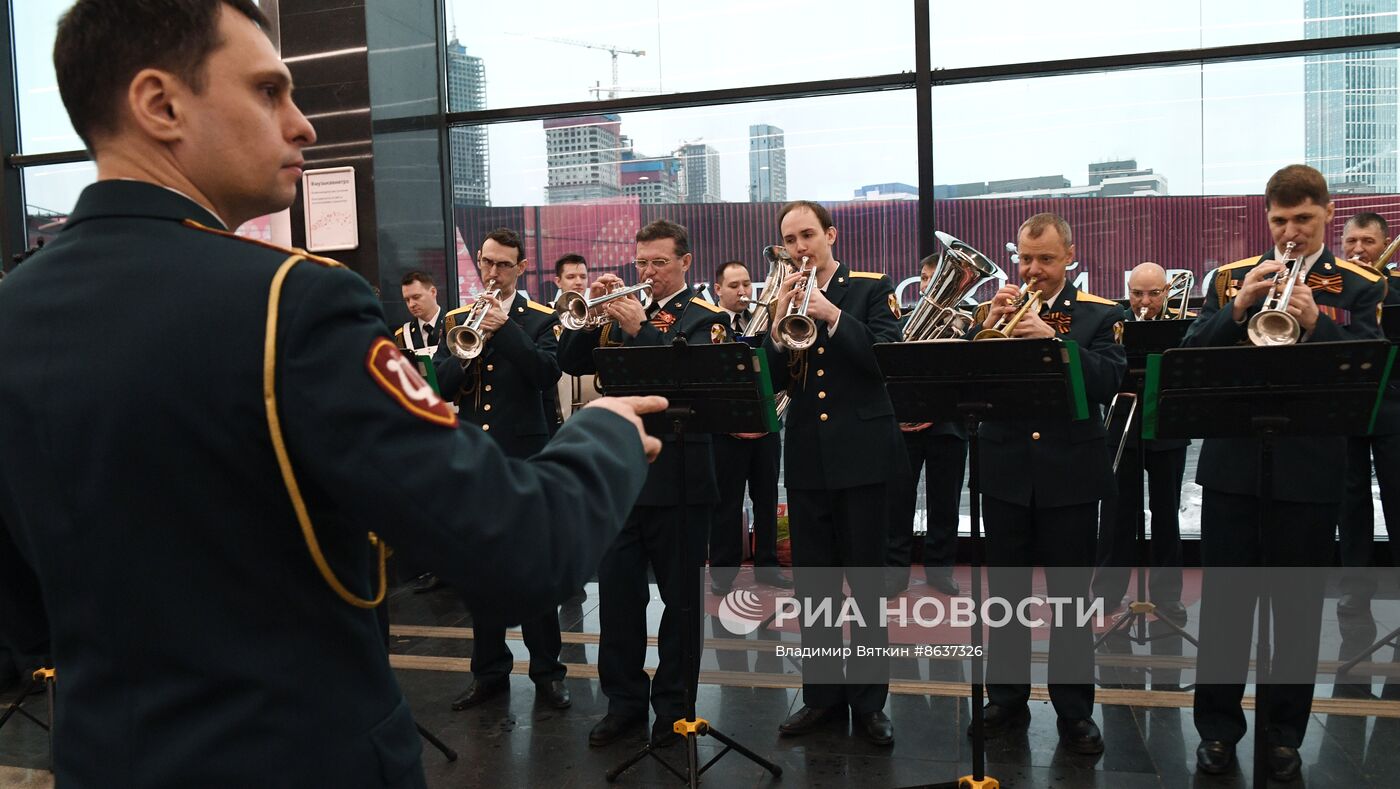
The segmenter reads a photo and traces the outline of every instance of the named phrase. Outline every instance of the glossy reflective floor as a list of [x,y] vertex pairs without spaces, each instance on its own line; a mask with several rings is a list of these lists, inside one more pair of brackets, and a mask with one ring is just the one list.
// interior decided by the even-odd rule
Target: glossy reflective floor
[[[469,711],[452,712],[449,703],[469,685],[470,616],[450,589],[419,595],[401,587],[390,598],[393,658],[400,682],[420,724],[458,751],[458,761],[450,762],[425,742],[423,761],[432,787],[605,787],[604,773],[640,747],[646,732],[640,726],[633,737],[601,749],[589,748],[586,735],[607,709],[596,679],[597,594],[591,583],[584,599],[560,609],[565,640],[562,659],[569,664],[573,707],[561,713],[536,702],[533,684],[521,672],[513,676],[510,692]],[[950,781],[970,772],[971,748],[965,734],[969,712],[968,699],[894,692],[886,708],[895,726],[896,744],[882,749],[852,735],[847,724],[800,738],[780,738],[775,727],[801,703],[797,689],[701,685],[698,712],[716,727],[783,767],[782,781],[774,784],[762,769],[731,752],[705,774],[705,784],[714,787],[898,787]],[[1250,785],[1250,738],[1240,744],[1241,770],[1215,779],[1194,774],[1195,735],[1187,694],[1158,694],[1141,705],[1101,703],[1093,715],[1105,734],[1106,752],[1100,757],[1081,757],[1059,750],[1053,709],[1044,701],[1034,701],[1029,729],[988,743],[988,773],[1007,787],[1241,787]],[[1302,750],[1303,776],[1290,787],[1400,787],[1400,719],[1314,712]],[[16,717],[0,729],[0,786],[48,786],[47,738],[31,721]],[[681,786],[661,765],[647,759],[624,774],[616,785],[626,787]],[[709,673],[737,660],[754,672],[768,671],[754,654],[707,650],[702,670]],[[895,677],[957,680],[926,664],[895,667]],[[685,749],[677,745],[660,753],[674,765],[683,766]],[[508,642],[519,661],[528,658],[516,632]],[[701,761],[719,752],[716,742],[702,740]],[[42,696],[26,705],[42,719],[46,715]],[[652,633],[661,609],[653,587]],[[1334,696],[1332,687],[1318,687],[1319,700]],[[1103,690],[1099,698],[1128,692]]]

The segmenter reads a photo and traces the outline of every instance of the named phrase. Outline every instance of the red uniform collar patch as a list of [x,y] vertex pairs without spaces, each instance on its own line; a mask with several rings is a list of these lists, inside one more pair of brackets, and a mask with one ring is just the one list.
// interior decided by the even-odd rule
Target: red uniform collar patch
[[366,366],[371,376],[395,401],[412,414],[426,421],[455,428],[459,422],[457,416],[448,403],[434,391],[432,387],[419,373],[414,363],[405,357],[391,340],[380,336],[371,346],[366,358]]

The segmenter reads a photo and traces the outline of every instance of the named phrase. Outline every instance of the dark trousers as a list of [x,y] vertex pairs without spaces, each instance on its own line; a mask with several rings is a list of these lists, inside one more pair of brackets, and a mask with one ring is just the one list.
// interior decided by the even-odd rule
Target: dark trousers
[[912,559],[913,527],[917,498],[917,484],[921,468],[927,465],[925,483],[927,530],[924,541],[923,563],[926,575],[937,573],[950,573],[956,557],[959,511],[967,454],[967,441],[953,435],[927,435],[927,431],[902,432],[909,462],[910,475],[896,478],[889,487],[891,502],[887,562],[890,567],[909,567]]
[[[1149,592],[1151,601],[1160,605],[1180,602],[1182,587],[1182,547],[1179,528],[1179,512],[1187,449],[1182,448],[1163,451],[1148,451],[1143,454],[1151,516],[1151,524]],[[1128,591],[1130,568],[1138,566],[1137,520],[1141,513],[1143,498],[1143,476],[1136,467],[1135,448],[1128,448],[1119,466],[1116,498],[1104,501],[1102,505],[1093,593],[1107,601],[1109,609],[1115,607]]]
[[[886,550],[888,494],[884,483],[837,490],[801,490],[788,487],[795,593],[799,600],[833,600],[833,610],[840,610],[844,595],[839,572],[804,572],[804,568],[867,568],[847,575],[852,597],[864,617],[865,625],[851,624],[852,657],[843,663],[840,655],[804,658],[803,704],[819,709],[847,705],[857,714],[883,710],[888,694],[888,656],[854,656],[857,646],[877,648],[880,653],[888,646],[888,635],[880,614],[879,601],[883,594],[883,572]],[[803,648],[838,649],[844,645],[841,625],[825,626],[820,621],[809,626],[804,617],[801,630]],[[807,682],[806,676],[846,676],[845,684]]]
[[[522,636],[530,656],[529,676],[536,684],[564,679],[567,670],[559,658],[562,644],[557,612],[552,611],[521,623]],[[476,682],[489,682],[509,675],[513,667],[513,656],[506,643],[506,626],[490,619],[488,614],[479,616],[473,611],[474,641],[470,667]]]
[[[599,646],[599,683],[609,702],[608,713],[629,717],[644,715],[649,698],[659,720],[676,720],[686,713],[686,683],[698,680],[701,629],[698,615],[694,623],[697,648],[689,665],[682,665],[683,622],[681,610],[685,595],[698,595],[710,508],[707,504],[663,507],[635,506],[620,533],[603,556],[598,572],[600,641]],[[664,607],[658,633],[658,665],[653,680],[643,671],[647,650],[648,564],[654,574]]]
[[728,435],[714,435],[713,445],[720,502],[712,520],[709,538],[709,553],[712,579],[721,586],[731,586],[742,562],[746,532],[743,520],[743,501],[746,484],[753,504],[754,567],[779,567],[776,550],[778,485],[781,456],[781,440],[778,433],[769,433],[760,438],[744,439]]
[[[1241,706],[1257,604],[1256,587],[1240,584],[1238,571],[1213,571],[1209,568],[1272,567],[1315,567],[1329,562],[1338,508],[1336,504],[1274,502],[1262,552],[1258,524],[1260,499],[1206,488],[1203,495],[1201,549],[1204,568],[1197,681],[1194,705],[1194,722],[1202,739],[1238,742],[1248,730]],[[1287,583],[1269,583],[1273,615],[1271,635],[1275,665],[1286,666],[1291,674],[1315,672],[1317,663],[1325,574],[1299,573]],[[1269,685],[1267,695],[1270,745],[1299,747],[1304,737],[1315,687],[1298,683]]]
[[[1091,562],[1094,555],[1097,502],[1045,508],[1021,505],[985,496],[983,502],[990,597],[1006,598],[1013,606],[1032,594],[1033,567],[1038,561],[1045,569],[1047,596],[1083,598],[1090,594]],[[1093,634],[1090,626],[1075,627],[1072,613],[1066,626],[1051,628],[1048,664],[1050,676],[1060,681],[1049,682],[1049,695],[1059,717],[1071,720],[1090,718],[1094,702],[1093,667]],[[1031,632],[1013,618],[1006,626],[991,628],[988,641],[988,673],[991,678],[1027,678],[1024,682],[988,684],[989,702],[1010,708],[1028,703],[1030,692]]]
[[[1342,567],[1371,567],[1374,530],[1374,518],[1371,487],[1372,459],[1374,454],[1375,477],[1379,486],[1384,520],[1388,536],[1393,544],[1400,533],[1391,533],[1390,523],[1400,524],[1400,434],[1349,438],[1346,479],[1338,526]],[[1341,590],[1369,598],[1375,594],[1375,577],[1369,574],[1343,576]]]

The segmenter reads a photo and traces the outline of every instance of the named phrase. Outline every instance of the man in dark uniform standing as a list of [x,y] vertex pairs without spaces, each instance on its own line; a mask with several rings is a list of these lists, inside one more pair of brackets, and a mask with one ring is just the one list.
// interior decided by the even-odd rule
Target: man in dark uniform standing
[[[267,20],[249,0],[80,0],[61,21],[54,48],[58,86],[74,127],[94,154],[99,181],[85,190],[57,239],[0,286],[0,290],[0,598],[46,609],[57,676],[53,770],[60,786],[250,786],[423,787],[419,734],[391,668],[373,608],[385,584],[365,571],[385,544],[445,577],[475,605],[523,618],[546,608],[588,576],[643,485],[646,448],[636,411],[664,407],[664,400],[616,401],[579,416],[532,462],[510,460],[476,428],[459,429],[456,416],[395,346],[368,283],[332,261],[234,237],[227,229],[291,204],[314,131],[291,99],[291,79],[265,34]],[[42,317],[104,313],[101,343],[86,323]],[[174,369],[211,356],[194,376]],[[171,282],[183,283],[181,299],[167,298]]]
[[[1179,507],[1189,441],[1185,439],[1158,439],[1146,442],[1143,448],[1143,469],[1135,462],[1143,409],[1139,405],[1128,432],[1117,474],[1116,496],[1103,500],[1093,591],[1096,597],[1104,599],[1107,611],[1117,609],[1128,590],[1131,569],[1138,562],[1137,521],[1143,506],[1143,472],[1147,475],[1151,525],[1149,595],[1159,614],[1184,625],[1187,611],[1181,602],[1182,580],[1182,550],[1179,527]],[[1167,305],[1168,283],[1165,270],[1156,263],[1146,262],[1135,267],[1128,277],[1129,304],[1124,317],[1125,322],[1182,319]],[[1121,434],[1115,430],[1109,434],[1109,452],[1117,452]],[[1116,410],[1126,412],[1127,405]]]
[[[683,598],[699,580],[711,510],[717,499],[710,435],[686,434],[681,447],[671,434],[663,439],[665,446],[622,530],[604,557],[598,572],[600,607],[599,679],[609,703],[608,714],[590,731],[589,745],[602,746],[617,740],[645,724],[648,697],[656,714],[651,740],[658,745],[679,741],[671,726],[686,714],[686,685],[698,678],[699,654],[689,666],[681,665],[682,625],[679,609]],[[604,306],[608,322],[599,328],[562,331],[558,359],[564,372],[575,375],[596,374],[592,353],[596,347],[614,345],[627,347],[668,346],[680,336],[693,345],[726,341],[726,313],[698,296],[685,280],[692,261],[686,228],[672,222],[657,219],[638,231],[635,264],[639,281],[650,281],[652,299],[648,308],[631,296],[615,299]],[[658,632],[658,665],[653,680],[643,671],[647,647],[648,564],[654,574],[665,609]],[[597,298],[623,283],[615,274],[604,274],[590,286],[590,295]],[[682,453],[687,480],[679,480]]]
[[[709,543],[711,590],[716,596],[728,593],[739,571],[747,530],[743,522],[743,502],[746,486],[753,505],[754,579],[760,583],[781,588],[792,588],[792,580],[781,571],[776,553],[778,488],[781,457],[780,432],[766,433],[721,434],[713,436],[716,473],[720,502],[711,525]],[[752,295],[752,280],[744,261],[732,260],[721,265],[716,274],[716,292],[730,326],[730,335],[760,346],[766,335],[743,337],[753,312],[743,299]]]
[[[1372,456],[1388,538],[1391,522],[1400,525],[1400,382],[1393,373],[1371,435],[1348,437],[1347,473],[1338,526],[1341,561],[1343,567],[1367,568],[1371,566],[1375,527],[1372,487]],[[1391,240],[1387,222],[1378,214],[1367,212],[1352,216],[1344,226],[1342,244],[1344,258],[1375,268]],[[1371,599],[1376,590],[1374,577],[1364,572],[1344,576],[1341,583],[1342,593],[1337,605],[1338,615],[1369,615]],[[1400,271],[1387,264],[1384,274],[1388,285],[1383,307],[1393,308],[1400,304]],[[1394,535],[1400,539],[1400,528]],[[1393,538],[1391,543],[1400,546]]]
[[[1126,355],[1120,344],[1122,313],[1117,303],[1079,290],[1064,274],[1076,255],[1069,224],[1056,214],[1042,213],[1025,220],[1018,232],[1019,276],[1043,295],[1041,313],[1028,312],[1011,333],[1016,337],[1069,340],[1078,343],[1086,396],[1091,406],[1090,419],[1078,421],[1037,419],[1020,422],[990,422],[982,428],[981,474],[990,595],[1016,602],[1031,595],[1031,568],[1038,556],[1045,569],[1048,596],[1085,599],[1089,592],[1100,500],[1110,495],[1114,484],[1100,409],[1113,399],[1126,369]],[[1080,754],[1101,753],[1103,737],[1091,717],[1094,699],[1091,629],[1068,624],[1052,628],[1049,646],[1049,690],[1063,747]],[[995,738],[1029,721],[1030,630],[1016,622],[991,630],[988,646],[988,703],[985,708],[986,736]],[[1007,283],[981,308],[969,337],[1016,311],[1021,288]]]
[[[1333,258],[1324,241],[1334,210],[1324,177],[1306,165],[1290,165],[1273,174],[1265,189],[1265,209],[1275,247],[1264,255],[1227,264],[1216,269],[1201,313],[1186,336],[1185,346],[1202,347],[1247,344],[1246,326],[1273,287],[1285,247],[1291,242],[1304,274],[1285,309],[1301,324],[1301,342],[1315,343],[1380,338],[1377,308],[1386,290],[1381,274],[1363,265]],[[1344,482],[1346,438],[1340,437],[1279,437],[1274,440],[1274,501],[1267,544],[1259,542],[1258,441],[1250,438],[1204,440],[1196,480],[1203,487],[1201,545],[1203,567],[1316,567],[1320,557],[1330,557]],[[1197,750],[1197,768],[1212,775],[1227,771],[1235,760],[1235,746],[1248,729],[1241,705],[1257,597],[1228,570],[1207,570],[1203,579],[1200,646],[1193,718],[1202,740]],[[1273,589],[1275,665],[1287,663],[1298,673],[1316,669],[1323,595],[1321,576],[1300,572],[1297,581]],[[1268,687],[1268,764],[1274,780],[1289,781],[1301,770],[1298,748],[1307,728],[1314,687],[1310,684],[1273,684]]]
[[[873,353],[873,344],[898,340],[898,307],[891,282],[885,274],[853,271],[831,253],[838,234],[827,209],[812,201],[794,201],[781,208],[779,223],[784,246],[795,263],[817,270],[807,315],[815,322],[816,336],[807,350],[790,349],[775,324],[765,343],[775,390],[786,388],[791,399],[787,419],[785,460],[796,596],[804,601],[843,600],[842,585],[836,570],[804,571],[800,568],[856,568],[846,574],[855,604],[864,614],[864,625],[852,624],[851,647],[886,648],[889,640],[878,601],[882,598],[888,522],[888,480],[907,471],[892,406]],[[877,653],[845,660],[836,655],[804,658],[803,707],[778,727],[784,736],[804,735],[827,723],[854,717],[856,731],[876,745],[893,744],[893,726],[883,710],[888,696],[888,658]],[[804,617],[802,632],[803,649],[841,649],[843,637],[840,623],[808,623]],[[775,303],[776,319],[780,321],[794,300],[801,299],[806,273],[797,273],[784,280]]]
[[[478,301],[486,311],[479,330],[486,342],[479,356],[467,361],[453,356],[447,342],[440,343],[435,363],[442,395],[456,402],[460,417],[490,435],[509,457],[527,459],[543,449],[550,435],[542,396],[553,389],[560,375],[554,327],[556,320],[553,309],[530,300],[517,290],[518,279],[530,268],[519,235],[506,227],[488,232],[476,256],[482,282],[493,282],[500,295],[482,294]],[[507,690],[514,658],[506,643],[506,625],[488,609],[473,609],[472,683],[451,705],[454,710],[471,708]],[[559,660],[562,639],[556,610],[551,608],[521,623],[522,637],[530,655],[530,677],[550,705],[559,710],[571,705],[570,693],[563,680],[567,669]],[[444,325],[445,334],[467,321],[473,311],[473,304],[447,313]]]
[[401,294],[411,319],[395,330],[395,341],[401,349],[409,349],[432,355],[439,343],[442,330],[441,313],[436,286],[431,276],[424,271],[410,271],[401,278]]
[[[956,559],[960,504],[967,458],[967,441],[965,428],[953,422],[938,423],[901,423],[899,427],[909,463],[909,476],[897,478],[891,485],[890,525],[888,561],[892,573],[888,590],[892,595],[907,589],[912,558],[914,523],[917,506],[917,485],[921,470],[925,468],[926,529],[923,554],[924,575],[927,585],[947,595],[958,595],[961,590],[953,574],[953,566]],[[939,255],[930,255],[920,263],[920,294],[926,290],[939,261]],[[901,337],[909,317],[910,312],[900,318]]]

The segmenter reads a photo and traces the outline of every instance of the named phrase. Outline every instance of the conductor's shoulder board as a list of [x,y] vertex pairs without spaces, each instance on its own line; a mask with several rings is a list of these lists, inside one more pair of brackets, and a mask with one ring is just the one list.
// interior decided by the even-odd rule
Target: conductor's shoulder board
[[302,249],[291,247],[286,247],[257,239],[242,236],[230,231],[209,227],[190,219],[186,219],[181,223],[186,227],[202,232],[261,247],[267,249],[283,253],[289,256],[295,255],[314,263],[327,267],[343,267],[342,263],[331,258],[315,255]]
[[697,297],[692,297],[691,303],[696,304],[714,313],[720,313],[724,311],[719,307],[712,304],[704,299]]

